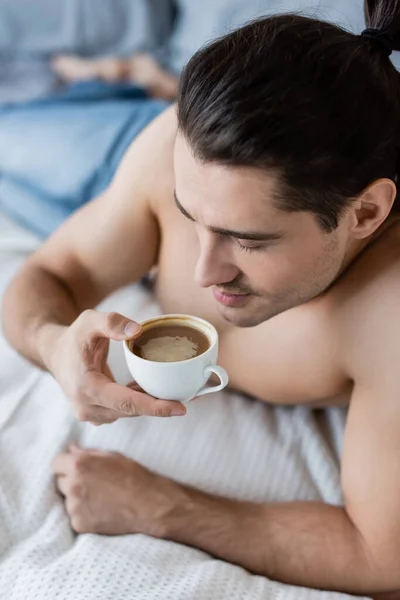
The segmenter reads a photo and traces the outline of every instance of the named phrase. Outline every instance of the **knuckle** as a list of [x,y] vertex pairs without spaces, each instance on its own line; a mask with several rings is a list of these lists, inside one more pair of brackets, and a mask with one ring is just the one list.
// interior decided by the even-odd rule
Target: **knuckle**
[[132,397],[128,396],[125,396],[117,401],[117,410],[118,410],[124,414],[130,415],[133,416],[137,416],[138,414],[137,408],[134,401],[133,401]]
[[163,417],[168,416],[167,411],[163,407],[159,405],[155,405],[154,412],[154,416],[157,417]]
[[79,486],[80,484],[79,479],[79,475],[87,470],[90,463],[90,455],[83,452],[73,456],[73,467],[76,474],[73,486]]
[[92,319],[92,317],[95,312],[93,309],[84,309],[86,310],[82,311],[78,317],[75,322],[80,325],[85,323]]
[[98,350],[101,343],[101,340],[98,338],[89,337],[81,341],[80,346],[80,352],[84,362],[86,363],[90,363],[93,357]]
[[90,532],[88,526],[88,524],[84,522],[86,521],[79,515],[75,514],[73,514],[70,519],[71,525],[73,530],[77,533],[88,533]]
[[78,404],[75,408],[75,414],[76,418],[80,421],[86,422],[91,420],[92,416],[90,412],[86,406],[83,406]]
[[76,402],[80,405],[84,403],[89,391],[87,382],[83,377],[77,384],[75,392]]
[[93,315],[97,313],[96,312],[94,309],[85,309],[81,314],[80,316],[84,319],[82,320],[88,320],[86,319],[92,318]]
[[104,321],[105,331],[114,329],[117,324],[118,324],[120,320],[120,316],[115,312],[109,312],[104,314]]

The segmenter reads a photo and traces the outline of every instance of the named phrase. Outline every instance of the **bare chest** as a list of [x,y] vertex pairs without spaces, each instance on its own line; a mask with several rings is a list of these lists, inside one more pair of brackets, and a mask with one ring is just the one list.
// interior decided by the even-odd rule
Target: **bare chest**
[[164,227],[162,233],[162,241],[159,256],[159,270],[156,285],[156,295],[163,312],[192,314],[210,320],[218,330],[220,337],[220,363],[229,373],[231,387],[266,401],[283,403],[312,402],[323,405],[330,399],[348,392],[349,384],[340,363],[340,349],[332,327],[320,306],[314,309],[310,306],[295,308],[252,328],[237,328],[222,319],[217,310],[216,304],[211,290],[200,288],[194,281],[194,272],[199,250],[196,234],[192,225],[178,219]]

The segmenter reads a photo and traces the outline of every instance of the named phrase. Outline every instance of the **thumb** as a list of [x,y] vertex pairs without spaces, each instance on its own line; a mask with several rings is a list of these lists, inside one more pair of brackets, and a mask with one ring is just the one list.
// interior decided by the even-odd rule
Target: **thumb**
[[83,325],[82,333],[86,336],[95,337],[104,337],[119,341],[132,339],[140,335],[142,331],[141,325],[118,313],[114,312],[102,312],[93,310],[89,310],[82,313]]
[[122,340],[125,339],[131,339],[136,337],[141,334],[142,328],[139,324],[118,313],[111,312],[109,313],[105,313],[104,318],[105,333],[109,338]]

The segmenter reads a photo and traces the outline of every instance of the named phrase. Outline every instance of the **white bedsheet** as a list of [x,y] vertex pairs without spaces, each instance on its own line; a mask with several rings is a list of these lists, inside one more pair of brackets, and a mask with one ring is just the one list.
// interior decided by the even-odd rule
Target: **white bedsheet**
[[[164,420],[146,418],[128,419],[100,428],[75,422],[68,403],[53,379],[25,362],[0,337],[0,598],[6,600],[207,600],[343,600],[349,596],[288,586],[249,573],[243,569],[218,560],[199,550],[141,535],[110,537],[95,535],[73,535],[61,499],[55,490],[50,470],[51,459],[73,439],[84,446],[121,451],[149,467],[175,479],[230,497],[257,501],[307,499],[341,503],[338,461],[345,416],[338,408],[316,414],[304,408],[273,408],[236,394],[225,392],[189,404],[187,417]],[[26,255],[36,246],[36,240],[0,216],[0,292]],[[149,294],[137,285],[121,291],[106,302],[107,306],[140,320],[157,312],[157,307]],[[110,363],[119,380],[126,381],[128,377],[120,345],[113,343]]]

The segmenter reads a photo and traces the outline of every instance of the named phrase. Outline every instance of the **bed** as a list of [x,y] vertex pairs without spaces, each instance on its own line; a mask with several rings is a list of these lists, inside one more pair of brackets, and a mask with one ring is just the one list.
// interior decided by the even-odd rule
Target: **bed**
[[[75,420],[67,400],[52,377],[27,363],[0,338],[0,597],[9,600],[194,600],[345,600],[346,595],[289,586],[257,576],[196,549],[138,534],[115,537],[86,534],[77,536],[71,530],[61,497],[55,489],[50,468],[51,459],[72,441],[88,447],[120,451],[154,470],[207,491],[241,499],[258,501],[319,500],[334,504],[342,503],[339,470],[339,462],[346,411],[337,408],[324,411],[312,411],[303,407],[273,407],[229,391],[209,396],[189,405],[186,418],[165,420],[152,418],[127,419],[99,428]],[[10,278],[28,254],[37,247],[38,240],[0,214],[0,290],[2,295]],[[155,315],[159,310],[149,292],[138,284],[116,293],[105,301],[102,308],[117,310],[139,320]],[[113,342],[110,353],[110,364],[118,380],[125,383],[129,378],[124,363],[121,345]]]

